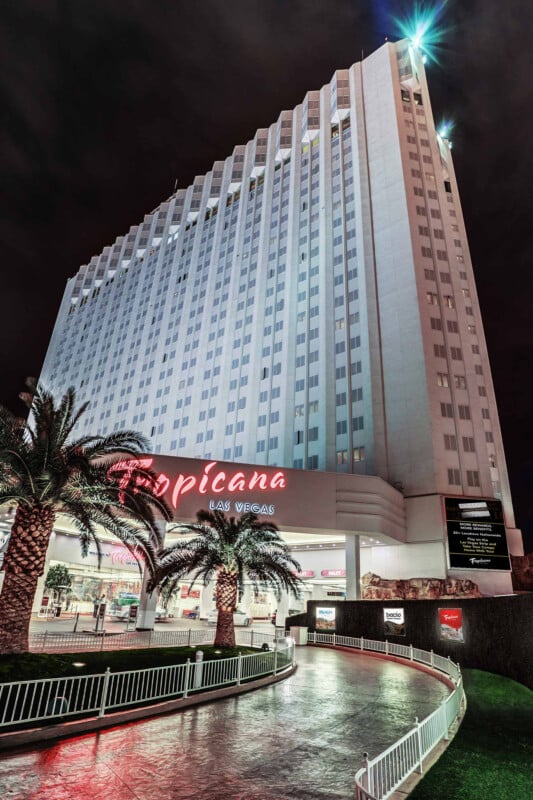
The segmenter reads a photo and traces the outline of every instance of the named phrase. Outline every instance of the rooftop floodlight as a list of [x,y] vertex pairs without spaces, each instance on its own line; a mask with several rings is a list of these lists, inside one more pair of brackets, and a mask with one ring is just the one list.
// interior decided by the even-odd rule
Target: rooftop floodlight
[[442,0],[431,3],[422,1],[415,3],[412,13],[408,16],[401,18],[395,17],[393,20],[401,37],[407,39],[413,49],[419,53],[424,64],[428,61],[437,61],[436,50],[442,41],[445,29],[439,22],[448,0]]

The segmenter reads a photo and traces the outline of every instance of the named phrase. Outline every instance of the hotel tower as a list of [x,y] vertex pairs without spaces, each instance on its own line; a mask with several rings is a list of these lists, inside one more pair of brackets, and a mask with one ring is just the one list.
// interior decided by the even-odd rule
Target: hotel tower
[[353,480],[376,475],[401,509],[403,531],[391,547],[385,538],[367,568],[389,577],[461,575],[473,579],[488,592],[510,591],[509,569],[452,571],[443,498],[463,498],[483,510],[487,500],[501,501],[509,551],[521,554],[521,536],[515,525],[489,361],[449,141],[435,127],[421,54],[405,40],[386,44],[358,64],[336,71],[328,84],[309,92],[294,109],[282,111],[277,120],[166,200],[79,270],[68,282],[40,379],[55,394],[74,384],[80,401],[91,401],[80,433],[103,433],[134,428],[149,437],[153,454],[351,475]]

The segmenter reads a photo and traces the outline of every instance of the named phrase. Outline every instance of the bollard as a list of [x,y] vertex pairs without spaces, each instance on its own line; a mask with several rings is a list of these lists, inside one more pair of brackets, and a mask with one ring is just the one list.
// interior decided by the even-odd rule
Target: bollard
[[183,693],[183,697],[186,698],[188,697],[189,677],[191,664],[190,659],[187,659],[187,661],[185,667],[184,688]]
[[415,723],[417,731],[418,758],[419,769],[419,773],[423,775],[422,752],[422,745],[420,729],[420,724],[418,718],[419,717],[415,717]]
[[108,687],[110,679],[110,668],[108,667],[104,675],[100,708],[98,717],[104,717],[105,713],[107,698]]
[[194,685],[194,689],[201,688],[202,684],[203,672],[203,658],[204,654],[202,650],[197,650],[195,656],[195,662]]

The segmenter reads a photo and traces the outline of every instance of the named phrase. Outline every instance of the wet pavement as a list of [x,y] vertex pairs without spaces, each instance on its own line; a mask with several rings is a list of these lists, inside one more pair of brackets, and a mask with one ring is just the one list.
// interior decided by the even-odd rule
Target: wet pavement
[[445,685],[425,673],[400,664],[362,655],[310,647],[297,648],[298,671],[290,678],[271,687],[173,714],[90,734],[18,754],[0,756],[0,797],[6,800],[340,800],[353,799],[353,775],[359,767],[363,751],[375,756],[411,728],[416,715],[423,720],[449,693]]

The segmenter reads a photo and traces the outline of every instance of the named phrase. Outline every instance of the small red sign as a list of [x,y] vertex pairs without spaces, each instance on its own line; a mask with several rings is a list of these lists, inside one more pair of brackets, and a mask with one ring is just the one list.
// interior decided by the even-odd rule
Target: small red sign
[[439,621],[441,638],[452,641],[463,642],[463,630],[462,609],[450,608],[441,608],[439,611]]
[[333,570],[321,570],[321,577],[346,577],[346,569],[335,569]]

